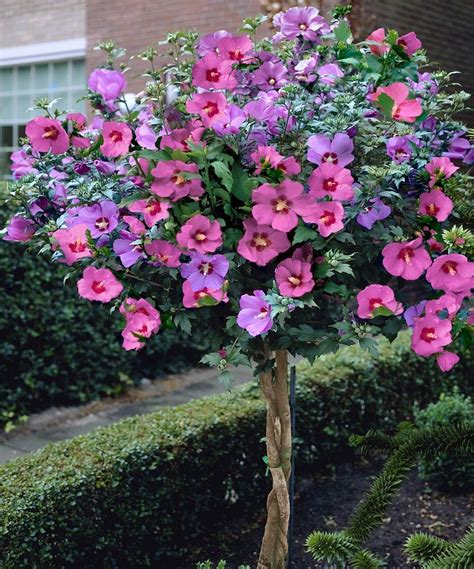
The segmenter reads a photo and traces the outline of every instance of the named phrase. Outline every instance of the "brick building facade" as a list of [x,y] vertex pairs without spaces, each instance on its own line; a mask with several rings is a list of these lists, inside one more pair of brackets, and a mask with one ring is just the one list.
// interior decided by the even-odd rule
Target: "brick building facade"
[[[2,0],[0,15],[0,175],[8,169],[8,156],[16,146],[18,137],[24,135],[24,125],[35,114],[26,112],[35,99],[44,96],[62,99],[61,105],[71,109],[84,110],[83,103],[75,103],[85,90],[87,73],[103,59],[100,53],[91,49],[100,41],[112,39],[130,55],[164,38],[168,31],[193,27],[202,33],[220,29],[236,30],[244,17],[252,16],[262,10],[260,0],[177,0],[170,2],[151,0],[136,0],[130,3],[117,0]],[[394,28],[403,33],[414,30],[422,41],[431,59],[450,71],[460,71],[459,81],[468,92],[474,92],[474,73],[472,69],[472,53],[474,49],[474,35],[472,31],[472,0],[366,0],[352,0],[353,12],[351,18],[358,37],[362,38],[377,27]],[[142,88],[139,66],[135,61],[133,72],[128,74],[128,91],[135,92]],[[333,0],[313,0],[308,3],[319,7],[322,13],[327,14],[337,2]],[[291,0],[279,2],[261,2],[268,5],[290,4]]]

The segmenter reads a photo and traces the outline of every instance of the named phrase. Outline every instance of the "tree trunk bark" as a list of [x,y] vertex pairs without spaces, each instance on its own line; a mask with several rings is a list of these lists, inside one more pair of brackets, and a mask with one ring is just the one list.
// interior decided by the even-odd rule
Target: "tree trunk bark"
[[288,351],[276,351],[275,355],[276,359],[275,378],[272,370],[264,372],[260,375],[260,382],[263,395],[267,405],[266,438],[268,465],[272,478],[273,487],[267,498],[267,519],[257,569],[285,569],[288,552],[288,529],[290,513],[289,491],[288,486],[291,470],[291,456],[292,446],[291,419],[288,388]]

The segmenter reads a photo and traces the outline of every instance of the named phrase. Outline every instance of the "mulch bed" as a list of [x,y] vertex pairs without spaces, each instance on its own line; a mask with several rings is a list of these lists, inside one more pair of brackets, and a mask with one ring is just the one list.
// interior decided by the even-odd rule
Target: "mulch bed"
[[[445,493],[431,488],[419,478],[414,470],[403,486],[400,494],[381,527],[367,546],[373,552],[385,559],[388,569],[415,569],[417,565],[409,562],[402,551],[404,542],[409,535],[417,531],[422,531],[448,539],[460,539],[473,519],[474,494],[463,494]],[[333,475],[318,480],[305,478],[298,483],[297,490],[292,569],[312,569],[320,567],[304,550],[304,544],[307,537],[314,530],[334,531],[343,528],[349,516],[370,485],[372,480],[380,470],[381,465],[360,464],[343,464],[336,467]],[[231,521],[222,546],[205,544],[192,560],[210,560],[216,562],[220,559],[227,559],[227,569],[237,569],[238,565],[247,563],[253,568],[258,554],[264,520],[262,519],[251,525]],[[182,567],[190,569],[195,565],[188,560]]]

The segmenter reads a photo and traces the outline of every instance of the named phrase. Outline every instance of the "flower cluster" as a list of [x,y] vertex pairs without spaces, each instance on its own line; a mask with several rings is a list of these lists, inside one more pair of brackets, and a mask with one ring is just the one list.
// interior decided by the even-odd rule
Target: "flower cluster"
[[163,325],[205,331],[219,349],[229,342],[226,358],[242,351],[251,356],[262,349],[262,335],[272,348],[284,347],[311,358],[355,341],[371,350],[379,333],[393,339],[404,323],[413,329],[413,349],[422,357],[435,355],[441,369],[448,370],[459,360],[457,353],[467,346],[471,322],[466,305],[474,279],[474,266],[465,255],[472,249],[472,234],[461,227],[454,206],[465,194],[469,179],[460,166],[474,162],[474,154],[463,125],[453,120],[448,109],[461,109],[465,94],[448,92],[449,74],[420,72],[426,60],[417,36],[376,29],[365,41],[355,44],[344,16],[327,22],[314,7],[300,7],[278,14],[273,21],[277,31],[273,38],[254,41],[261,19],[247,20],[241,34],[220,31],[197,38],[193,33],[171,33],[163,43],[174,59],[157,66],[158,53],[150,48],[138,56],[149,64],[144,89],[133,101],[125,94],[126,76],[114,62],[115,48],[106,43],[107,65],[93,71],[87,84],[94,113],[90,120],[78,113],[63,113],[43,104],[46,115],[29,121],[23,148],[12,155],[12,198],[21,206],[6,228],[5,240],[28,242],[78,275],[77,289],[80,297],[117,306],[124,319],[123,345],[126,350],[137,350]]

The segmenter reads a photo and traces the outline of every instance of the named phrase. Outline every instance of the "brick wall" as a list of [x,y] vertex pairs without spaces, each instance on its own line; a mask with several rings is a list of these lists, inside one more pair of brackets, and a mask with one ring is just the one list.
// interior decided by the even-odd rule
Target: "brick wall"
[[[145,47],[163,39],[168,31],[197,28],[201,33],[224,29],[234,31],[240,26],[243,19],[254,15],[261,10],[258,0],[179,0],[172,1],[138,0],[126,3],[120,0],[87,0],[87,35],[88,51],[87,64],[89,70],[102,61],[100,52],[89,52],[99,41],[113,39],[117,45],[126,48],[129,56],[139,52]],[[139,91],[143,86],[143,80],[139,76],[140,62],[134,62],[133,67],[134,72],[127,75],[129,91]]]
[[58,41],[86,36],[85,0],[0,0],[0,48],[6,48],[37,43]]

